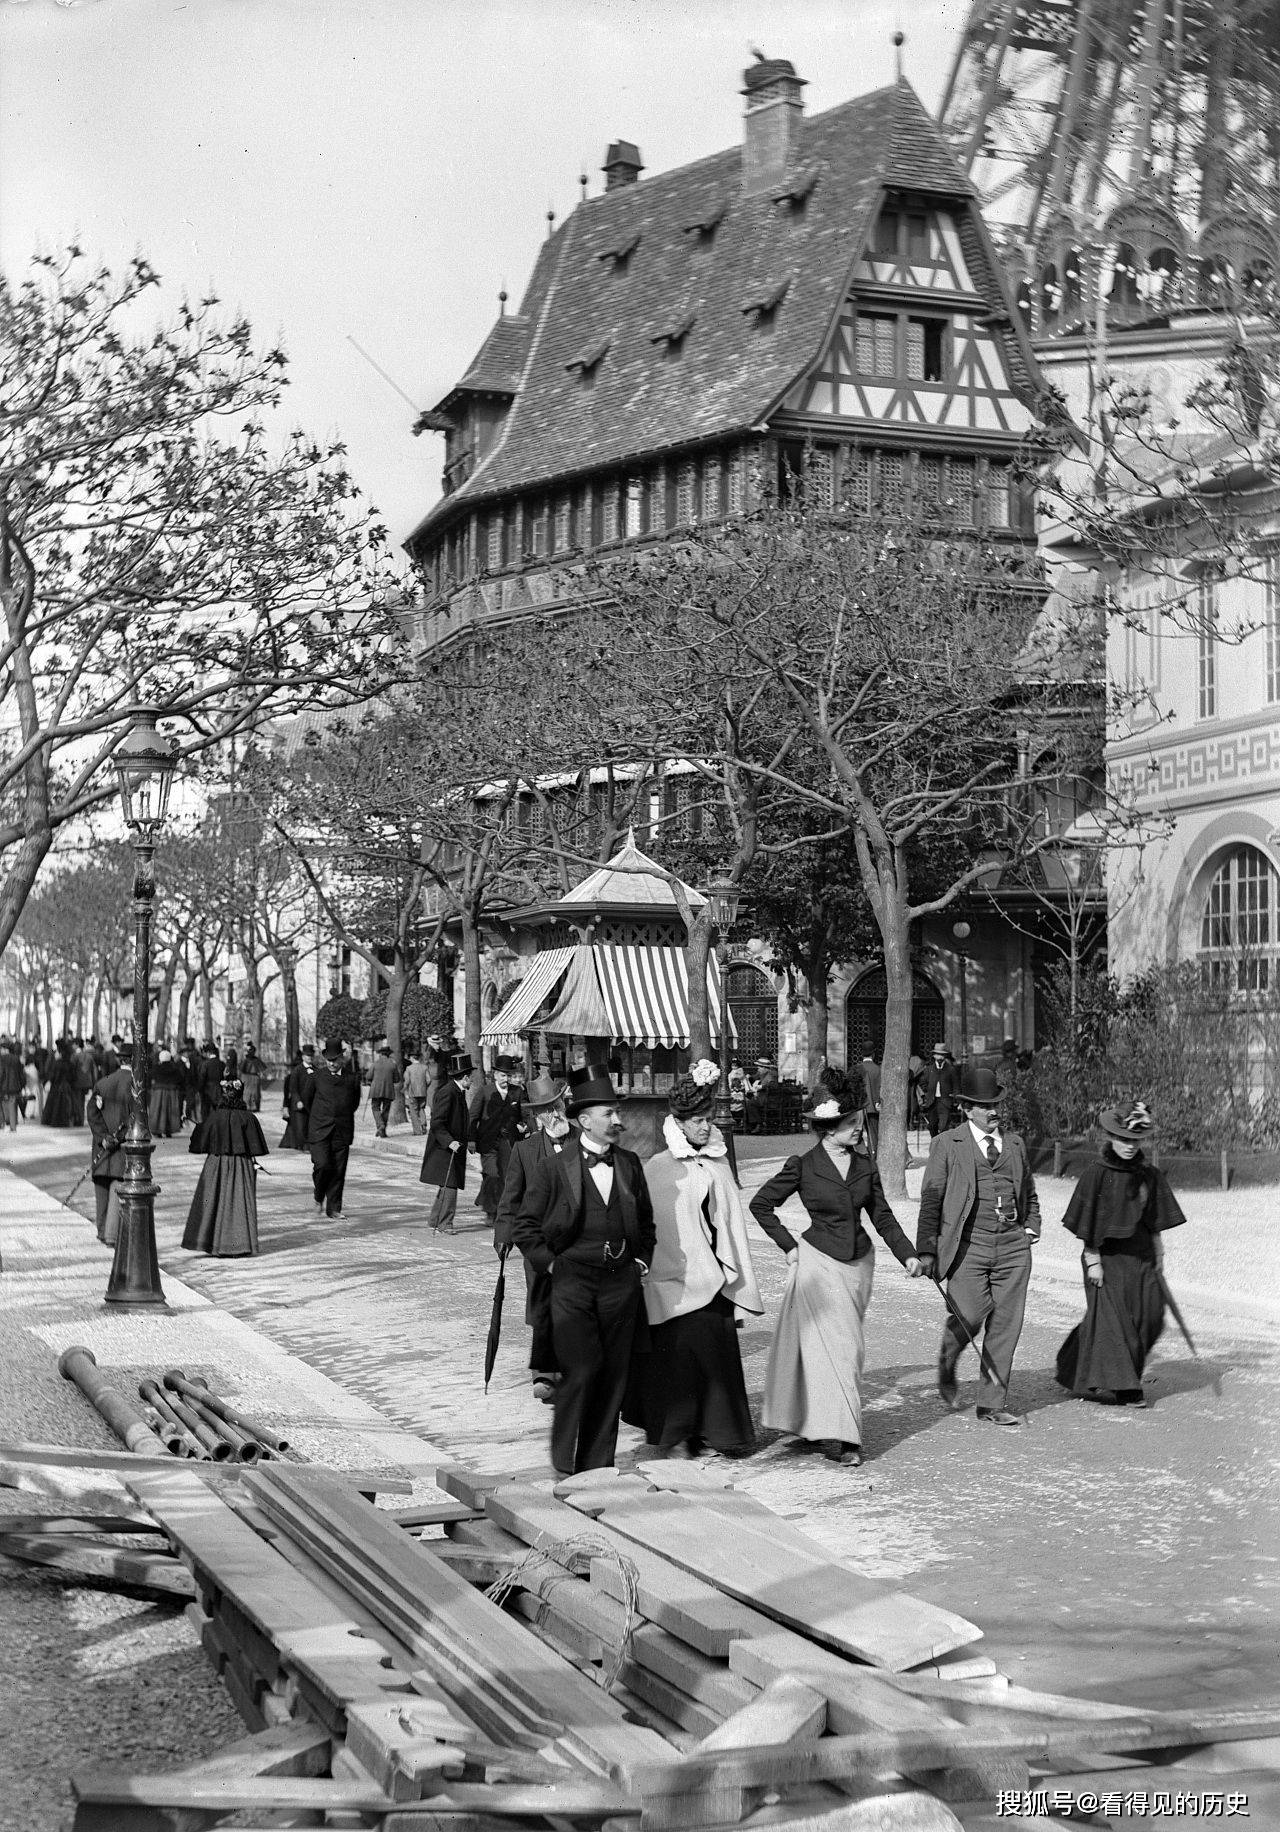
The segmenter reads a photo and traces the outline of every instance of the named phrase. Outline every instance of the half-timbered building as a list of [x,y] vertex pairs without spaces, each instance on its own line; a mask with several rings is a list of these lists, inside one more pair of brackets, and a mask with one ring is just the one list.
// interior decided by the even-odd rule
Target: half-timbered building
[[[917,504],[936,519],[1015,547],[1034,539],[1032,494],[1014,467],[1039,385],[1035,357],[970,188],[938,128],[906,81],[806,116],[802,81],[788,61],[762,59],[745,72],[742,143],[677,170],[646,176],[637,146],[619,139],[605,157],[605,186],[547,235],[518,311],[500,314],[467,372],[418,426],[445,435],[444,492],[407,542],[426,590],[412,630],[420,649],[452,642],[479,626],[568,608],[567,572],[578,555],[662,539],[692,525],[734,515],[803,468],[809,489],[869,511]],[[915,1041],[923,1051],[944,1031],[955,1045],[998,1050],[1004,1037],[1030,1042],[1034,1023],[1030,945],[1018,930],[988,919],[957,949],[947,923],[925,943]],[[830,1052],[835,1061],[877,1047],[872,963],[853,963],[833,990]],[[755,1028],[772,989],[754,953],[731,979]],[[798,1019],[780,1009],[782,1060],[803,1060]]]

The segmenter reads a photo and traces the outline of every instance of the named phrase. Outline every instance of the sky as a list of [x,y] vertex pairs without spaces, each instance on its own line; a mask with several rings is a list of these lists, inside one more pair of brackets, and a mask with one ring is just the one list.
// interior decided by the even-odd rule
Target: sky
[[[596,195],[608,142],[634,140],[651,175],[739,142],[742,73],[753,45],[794,62],[813,114],[894,79],[894,29],[905,31],[904,68],[928,107],[938,106],[969,0],[355,0],[0,0],[0,266],[14,282],[34,253],[76,242],[114,267],[141,250],[165,281],[159,307],[210,291],[250,318],[263,345],[282,341],[291,358],[288,423],[345,441],[354,478],[401,541],[439,495],[443,440],[410,432],[415,410],[434,405],[462,373],[496,317],[502,285],[516,310],[552,208],[560,221],[578,199],[580,172]],[[362,346],[408,400],[370,366],[350,340]]]

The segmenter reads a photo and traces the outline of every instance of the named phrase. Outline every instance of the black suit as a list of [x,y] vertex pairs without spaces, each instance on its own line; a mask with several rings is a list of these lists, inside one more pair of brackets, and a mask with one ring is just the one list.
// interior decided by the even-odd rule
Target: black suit
[[428,1135],[419,1181],[438,1187],[430,1218],[431,1229],[453,1232],[458,1191],[465,1186],[467,1141],[469,1132],[468,1099],[456,1080],[441,1080],[432,1098]]
[[302,1094],[307,1120],[307,1140],[313,1167],[313,1190],[317,1206],[323,1204],[329,1218],[342,1214],[345,1178],[354,1131],[354,1118],[362,1093],[359,1070],[354,1062],[323,1059]]
[[955,1100],[959,1079],[958,1072],[953,1063],[946,1061],[940,1067],[936,1060],[925,1066],[920,1078],[918,1100],[931,1136],[936,1137],[950,1128],[955,1117]]
[[[555,1142],[538,1126],[532,1136],[517,1143],[513,1149],[496,1215],[494,1245],[499,1252],[513,1244],[513,1226],[529,1185],[540,1165],[557,1157],[575,1141],[573,1132]],[[554,1347],[551,1313],[551,1277],[547,1270],[540,1271],[523,1255],[527,1289],[526,1322],[533,1331],[529,1365],[535,1376],[557,1372],[559,1366]]]
[[612,1465],[636,1333],[645,1334],[641,1262],[647,1270],[656,1243],[652,1206],[639,1157],[614,1146],[612,1187],[606,1202],[588,1168],[596,1155],[576,1140],[536,1166],[513,1224],[514,1240],[536,1271],[550,1271],[553,1342],[563,1376],[557,1388],[551,1438],[552,1463],[562,1474]]

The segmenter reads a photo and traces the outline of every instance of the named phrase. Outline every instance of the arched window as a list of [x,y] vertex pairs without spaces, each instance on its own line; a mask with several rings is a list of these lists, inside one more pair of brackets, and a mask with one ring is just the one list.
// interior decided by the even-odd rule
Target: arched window
[[1204,986],[1224,991],[1267,991],[1278,983],[1277,969],[1280,964],[1280,876],[1266,856],[1255,847],[1240,844],[1221,860],[1208,886],[1201,914],[1198,957]]
[[[846,998],[846,1063],[854,1067],[868,1054],[877,1062],[883,1059],[885,1028],[886,974],[881,966],[864,971],[850,988]],[[919,970],[912,970],[913,1001],[912,1008],[911,1046],[913,1053],[927,1057],[936,1042],[946,1041],[945,1004],[933,983]]]
[[778,1000],[773,981],[762,969],[746,964],[734,964],[727,969],[727,1001],[737,1035],[736,1055],[743,1064],[752,1065],[758,1058],[766,1057],[776,1064],[778,1053]]

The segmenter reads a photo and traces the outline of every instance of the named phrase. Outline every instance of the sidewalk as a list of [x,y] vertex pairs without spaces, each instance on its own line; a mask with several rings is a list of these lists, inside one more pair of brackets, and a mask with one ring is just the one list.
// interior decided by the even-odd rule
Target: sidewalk
[[[941,1312],[937,1291],[906,1276],[881,1246],[868,1325],[863,1468],[849,1471],[774,1440],[734,1470],[734,1480],[837,1552],[983,1624],[992,1654],[1026,1683],[1123,1698],[1138,1679],[1151,1703],[1206,1684],[1267,1691],[1280,1680],[1280,1546],[1274,1496],[1280,1461],[1280,1256],[1273,1191],[1197,1192],[1185,1198],[1192,1225],[1169,1238],[1168,1271],[1205,1359],[1193,1362],[1171,1323],[1150,1368],[1151,1412],[1120,1414],[1070,1401],[1052,1381],[1055,1348],[1083,1309],[1077,1245],[1058,1224],[1072,1185],[1043,1178],[1044,1224],[1012,1399],[1028,1420],[1022,1431],[1000,1432],[939,1408],[933,1374]],[[521,1268],[509,1270],[503,1342],[488,1396],[480,1370],[497,1266],[490,1233],[474,1206],[476,1160],[454,1238],[428,1232],[428,1192],[416,1180],[422,1144],[406,1129],[355,1144],[341,1220],[315,1218],[306,1155],[272,1151],[258,1189],[263,1253],[254,1260],[214,1260],[184,1252],[178,1242],[201,1161],[180,1138],[157,1147],[158,1241],[172,1316],[113,1318],[100,1308],[110,1261],[91,1228],[13,1177],[12,1167],[61,1194],[86,1162],[87,1135],[30,1130],[0,1142],[0,1222],[6,1338],[25,1338],[29,1385],[0,1402],[1,1434],[104,1443],[89,1407],[55,1373],[57,1351],[82,1339],[122,1386],[177,1361],[278,1422],[307,1454],[337,1463],[394,1465],[423,1480],[439,1456],[491,1470],[544,1464],[548,1416],[529,1391]],[[748,1389],[757,1414],[786,1265],[762,1234],[754,1243],[766,1313],[741,1333]],[[619,1462],[644,1454],[639,1434],[622,1429]],[[743,1165],[749,1189],[776,1168],[778,1158]],[[904,1227],[914,1228],[914,1202],[897,1206]],[[972,1356],[961,1366],[971,1400]]]

